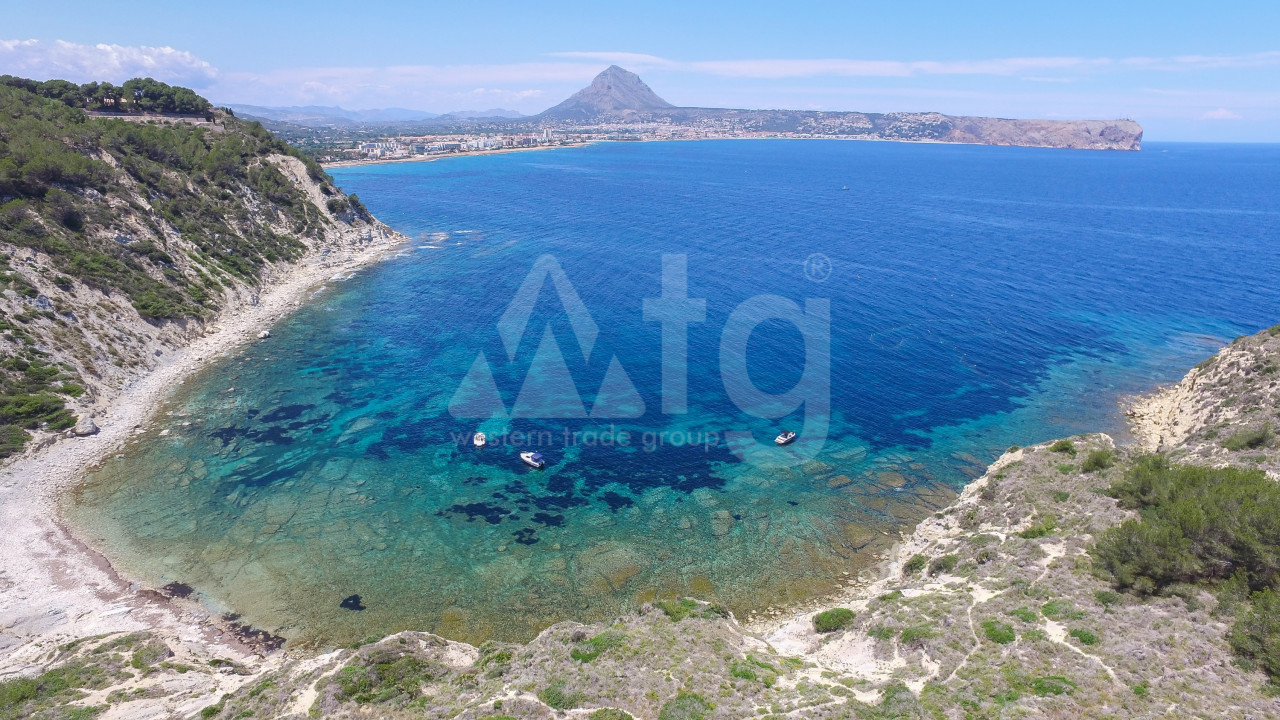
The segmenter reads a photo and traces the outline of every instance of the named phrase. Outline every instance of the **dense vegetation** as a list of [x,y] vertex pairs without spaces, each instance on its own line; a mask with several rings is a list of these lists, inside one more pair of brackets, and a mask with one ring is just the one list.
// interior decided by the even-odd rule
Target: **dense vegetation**
[[[265,157],[277,153],[302,158],[312,178],[352,216],[368,216],[362,205],[337,193],[320,167],[260,127],[211,110],[209,103],[191,91],[146,79],[132,80],[119,87],[93,83],[79,86],[63,81],[36,82],[4,75],[0,80],[0,287],[21,310],[0,316],[5,353],[0,369],[0,458],[12,453],[27,439],[23,428],[63,429],[74,422],[63,408],[64,399],[84,391],[68,369],[54,364],[32,330],[68,334],[79,321],[70,310],[38,292],[36,274],[71,296],[82,286],[125,301],[152,323],[210,317],[228,283],[253,283],[266,263],[298,259],[305,248],[299,237],[319,237],[329,219]],[[141,122],[89,115],[84,110],[105,108],[130,112],[205,113],[219,125]],[[41,254],[48,262],[33,263],[25,249]],[[92,373],[91,359],[81,358]]]
[[1276,586],[1280,579],[1280,486],[1259,470],[1175,465],[1162,456],[1141,457],[1108,491],[1124,508],[1142,511],[1141,518],[1128,520],[1104,534],[1094,550],[1094,558],[1115,577],[1117,586],[1147,594],[1181,583],[1219,582],[1241,572],[1253,591]]
[[1258,665],[1280,683],[1280,583],[1280,485],[1259,470],[1176,465],[1161,455],[1141,457],[1107,492],[1124,506],[1142,514],[1106,531],[1091,551],[1097,564],[1111,574],[1117,587],[1141,594],[1176,591],[1180,586],[1195,585],[1218,590],[1227,607],[1250,603],[1238,616],[1231,632],[1230,643],[1245,659]]
[[41,82],[2,74],[0,84],[21,89],[44,98],[58,101],[70,107],[103,112],[203,115],[212,120],[211,104],[190,89],[168,85],[150,78],[134,78],[117,87],[109,83],[94,82],[81,85],[58,79]]
[[816,614],[813,619],[815,630],[820,633],[829,633],[843,629],[853,622],[855,615],[852,611],[846,608],[835,608]]

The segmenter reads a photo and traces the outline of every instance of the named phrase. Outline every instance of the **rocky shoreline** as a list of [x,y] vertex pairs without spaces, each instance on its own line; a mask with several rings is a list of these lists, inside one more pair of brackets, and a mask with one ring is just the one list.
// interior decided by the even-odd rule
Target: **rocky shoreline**
[[[676,704],[699,711],[690,717],[741,717],[760,713],[818,718],[881,717],[961,717],[974,710],[1009,708],[1036,716],[1155,717],[1173,712],[1201,717],[1264,717],[1280,711],[1261,674],[1233,662],[1216,598],[1204,590],[1142,599],[1112,592],[1106,579],[1089,570],[1090,546],[1103,531],[1131,515],[1100,491],[1157,437],[1181,462],[1219,464],[1243,460],[1211,439],[1280,410],[1280,392],[1269,368],[1280,365],[1280,332],[1238,340],[1177,384],[1138,401],[1130,413],[1139,445],[1119,448],[1107,435],[1091,434],[1008,451],[962,491],[953,504],[923,521],[893,549],[875,580],[848,590],[833,606],[851,610],[834,631],[817,632],[813,608],[745,627],[717,606],[690,599],[657,603],[601,626],[559,622],[525,645],[487,643],[478,648],[417,632],[399,633],[356,648],[316,655],[289,651],[258,654],[183,600],[126,587],[99,558],[90,578],[58,572],[58,544],[44,545],[47,581],[84,597],[66,616],[81,613],[20,650],[8,649],[4,667],[11,673],[86,662],[92,653],[66,641],[93,635],[98,647],[126,642],[165,657],[111,686],[124,693],[163,684],[165,691],[105,704],[102,717],[307,717],[363,717],[373,709],[382,717],[457,718],[668,717]],[[1280,451],[1251,449],[1246,460],[1275,474]],[[70,563],[94,555],[88,548],[73,548]],[[75,705],[105,702],[100,690]],[[257,325],[237,325],[243,342]],[[1190,430],[1171,442],[1170,427]],[[191,357],[211,352],[197,344]]]

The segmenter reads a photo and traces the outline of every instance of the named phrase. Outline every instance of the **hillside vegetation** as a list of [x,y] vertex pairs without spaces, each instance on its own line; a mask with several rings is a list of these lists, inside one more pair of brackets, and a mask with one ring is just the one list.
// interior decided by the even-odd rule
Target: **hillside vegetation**
[[212,105],[190,89],[168,85],[150,78],[134,78],[119,86],[104,82],[93,82],[80,85],[58,79],[41,82],[8,75],[0,75],[0,85],[17,88],[48,99],[55,100],[69,107],[101,112],[203,115],[209,120],[213,120]]
[[[320,167],[254,123],[246,123],[216,109],[193,92],[147,79],[132,80],[117,88],[107,84],[74,85],[63,81],[36,82],[0,76],[0,336],[0,458],[19,450],[31,430],[60,431],[76,424],[67,401],[91,402],[108,386],[117,386],[165,350],[180,345],[238,295],[257,286],[271,267],[294,262],[324,245],[337,246],[375,225],[357,198],[344,196]],[[128,113],[197,113],[208,122],[145,121],[146,117],[96,117],[85,110],[105,108]]]

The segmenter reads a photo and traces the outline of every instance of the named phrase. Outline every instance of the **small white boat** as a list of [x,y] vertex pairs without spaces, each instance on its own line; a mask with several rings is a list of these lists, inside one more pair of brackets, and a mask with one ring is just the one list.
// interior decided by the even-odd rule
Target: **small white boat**
[[524,452],[519,454],[521,459],[527,464],[537,469],[541,469],[545,467],[545,461],[540,453],[532,452]]
[[782,431],[775,439],[775,443],[778,445],[786,445],[792,442],[796,437],[796,433],[788,431]]
[[473,442],[476,448],[485,447],[487,440],[485,434],[479,432],[474,435]]

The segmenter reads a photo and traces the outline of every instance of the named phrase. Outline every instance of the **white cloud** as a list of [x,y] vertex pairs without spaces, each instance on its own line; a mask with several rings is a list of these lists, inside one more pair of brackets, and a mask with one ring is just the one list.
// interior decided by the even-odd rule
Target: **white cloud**
[[1219,56],[1191,55],[1179,56],[1168,59],[1150,58],[1132,58],[1133,62],[1148,62],[1154,68],[1168,70],[1199,69],[1227,69],[1261,67],[1280,64],[1280,51],[1265,52],[1241,55]]
[[1241,116],[1225,108],[1218,108],[1218,109],[1207,112],[1202,116],[1202,119],[1215,120],[1233,120],[1240,119]]
[[[606,65],[617,64],[656,80],[655,89],[673,102],[738,107],[803,107],[817,103],[832,109],[894,110],[921,109],[1015,116],[1169,116],[1184,121],[1274,118],[1280,110],[1280,93],[1271,86],[1248,93],[1206,88],[1153,89],[1157,74],[1165,79],[1189,73],[1261,72],[1280,63],[1280,51],[1235,55],[1189,55],[1162,57],[1023,57],[956,60],[895,60],[844,58],[760,58],[677,60],[644,53],[600,51],[559,52],[528,63],[409,65],[382,67],[287,67],[254,72],[222,72],[192,53],[168,47],[133,47],[109,44],[89,45],[60,41],[0,40],[0,72],[42,79],[61,77],[78,82],[146,76],[193,87],[214,101],[274,105],[340,105],[351,108],[400,106],[442,111],[500,106],[533,113],[580,88]],[[1091,85],[1089,80],[1120,77],[1141,78],[1142,85],[1125,90]],[[1009,80],[974,94],[974,86],[951,82],[961,76],[1005,78]],[[850,78],[868,78],[867,87],[855,87]],[[732,83],[721,78],[757,81]]]
[[549,53],[549,56],[577,60],[590,60],[634,68],[674,67],[681,64],[677,62],[649,54],[625,52],[588,52],[576,51],[574,52],[561,52]]
[[537,62],[496,65],[413,65],[382,67],[329,67],[289,68],[257,73],[229,72],[221,74],[205,93],[217,101],[274,105],[315,104],[362,108],[393,105],[442,111],[464,109],[479,96],[488,102],[501,102],[525,110],[533,110],[538,98],[554,89],[551,94],[567,94],[590,81],[602,69],[598,64],[578,62]]
[[0,72],[41,80],[59,78],[75,82],[108,81],[118,83],[134,77],[151,77],[166,82],[202,89],[217,77],[217,70],[209,63],[188,52],[168,47],[126,46],[111,44],[86,45],[57,40],[51,43],[32,40],[0,40]]

